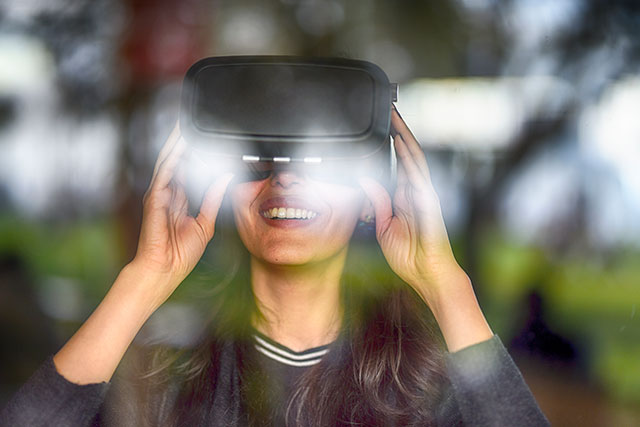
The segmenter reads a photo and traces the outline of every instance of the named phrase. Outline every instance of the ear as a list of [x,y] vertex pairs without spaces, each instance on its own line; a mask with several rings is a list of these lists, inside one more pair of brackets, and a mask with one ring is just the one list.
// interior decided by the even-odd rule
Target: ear
[[362,204],[362,208],[359,216],[359,220],[365,223],[371,223],[375,217],[375,211],[373,206],[370,200],[365,196]]

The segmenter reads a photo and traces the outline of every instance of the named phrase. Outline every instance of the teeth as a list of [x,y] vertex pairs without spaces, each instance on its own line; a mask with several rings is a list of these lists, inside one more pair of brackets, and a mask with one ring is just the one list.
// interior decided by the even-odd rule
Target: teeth
[[274,208],[269,209],[262,212],[262,215],[266,218],[291,219],[311,219],[317,216],[317,213],[313,211],[305,209],[295,208],[274,207]]

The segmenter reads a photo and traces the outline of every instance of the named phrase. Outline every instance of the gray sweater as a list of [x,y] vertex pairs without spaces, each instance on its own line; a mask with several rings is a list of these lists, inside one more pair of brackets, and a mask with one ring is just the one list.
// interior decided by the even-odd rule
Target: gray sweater
[[[498,337],[494,337],[486,341],[446,355],[446,366],[451,385],[449,397],[443,402],[437,417],[437,424],[444,426],[548,426],[548,422],[540,410],[519,371]],[[51,357],[43,364],[12,398],[0,414],[0,426],[89,426],[93,425],[114,426],[136,425],[135,417],[131,414],[126,394],[111,398],[111,383],[80,385],[69,382],[58,373]],[[241,403],[239,399],[237,376],[232,352],[225,352],[221,360],[220,376],[217,380],[216,391],[209,414],[210,425],[223,426],[242,424]],[[158,425],[163,419],[163,415],[171,405],[165,398],[160,401],[152,399]]]

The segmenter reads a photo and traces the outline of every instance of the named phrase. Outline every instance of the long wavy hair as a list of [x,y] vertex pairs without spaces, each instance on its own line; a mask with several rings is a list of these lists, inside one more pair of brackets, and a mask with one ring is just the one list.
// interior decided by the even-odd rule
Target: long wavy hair
[[[206,330],[197,346],[177,352],[164,349],[154,351],[144,375],[148,385],[142,395],[158,395],[158,388],[166,392],[171,384],[179,383],[177,395],[162,424],[169,425],[199,425],[207,420],[224,349],[232,349],[236,371],[239,375],[239,387],[244,418],[241,422],[253,426],[277,424],[277,413],[284,414],[287,425],[429,425],[434,423],[434,416],[446,382],[443,363],[444,346],[442,337],[430,310],[416,293],[392,273],[380,251],[371,228],[358,226],[351,241],[341,284],[341,297],[344,310],[343,324],[339,336],[321,362],[309,368],[298,380],[290,397],[283,403],[265,388],[266,376],[259,368],[258,355],[252,340],[251,317],[259,312],[249,279],[249,256],[236,231],[228,201],[224,200],[215,237],[202,261],[209,273],[195,272],[219,283],[209,290],[207,309],[210,315]],[[139,423],[156,425],[160,422],[152,413],[139,419]]]

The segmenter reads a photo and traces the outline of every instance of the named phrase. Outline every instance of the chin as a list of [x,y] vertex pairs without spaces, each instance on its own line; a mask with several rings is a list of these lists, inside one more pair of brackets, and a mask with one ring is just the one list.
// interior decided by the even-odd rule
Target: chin
[[301,251],[293,249],[286,249],[279,251],[269,251],[269,253],[260,257],[265,263],[281,266],[300,266],[314,262],[313,256],[305,254]]
[[327,247],[321,248],[308,242],[298,244],[276,245],[270,245],[264,248],[260,252],[259,257],[262,261],[272,265],[285,266],[300,266],[309,265],[329,260],[333,257],[338,256],[342,252],[341,248]]

